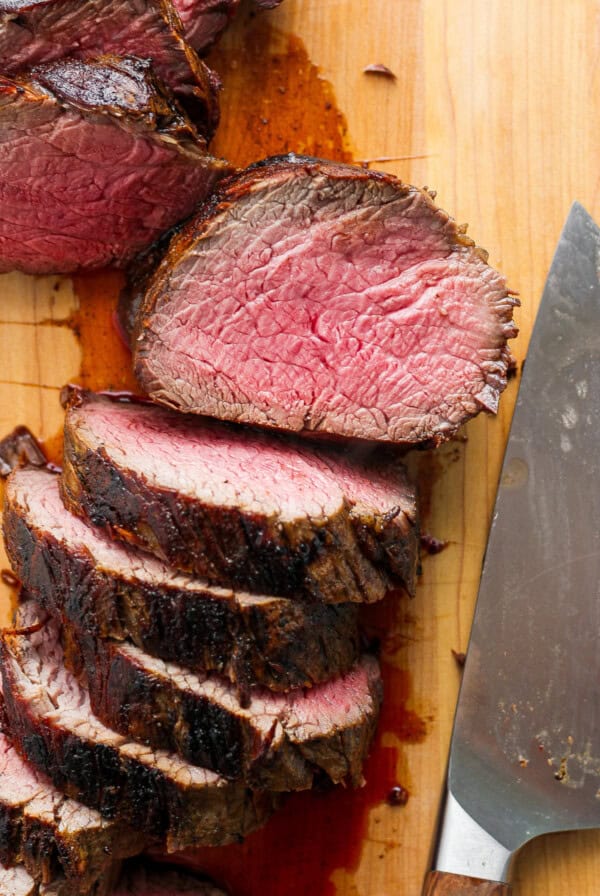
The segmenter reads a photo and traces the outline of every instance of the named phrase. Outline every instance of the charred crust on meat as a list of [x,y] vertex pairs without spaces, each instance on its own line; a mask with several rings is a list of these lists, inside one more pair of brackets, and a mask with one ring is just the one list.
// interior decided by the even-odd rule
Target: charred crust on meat
[[[416,576],[418,523],[414,498],[407,489],[403,511],[360,510],[346,502],[321,519],[300,516],[290,521],[237,506],[221,507],[149,481],[124,465],[116,464],[105,445],[92,448],[77,415],[82,406],[66,416],[64,451],[64,471],[60,486],[66,507],[121,539],[144,548],[176,568],[191,572],[218,584],[259,593],[335,603],[378,600],[391,588],[404,585],[412,594]],[[215,424],[221,434],[230,432],[235,440],[240,431],[225,424]],[[398,468],[398,476],[405,477],[402,467]],[[175,425],[176,416],[167,417]]]
[[[93,711],[108,727],[154,748],[177,752],[194,765],[210,768],[231,779],[243,779],[254,788],[278,791],[310,789],[316,781],[347,782],[357,785],[362,781],[362,767],[373,736],[381,699],[381,683],[375,660],[366,657],[347,675],[306,691],[297,690],[284,698],[255,690],[245,711],[224,683],[215,678],[196,678],[177,665],[164,666],[117,642],[93,638],[68,627],[62,638],[68,641],[66,654],[68,667],[83,665]],[[323,722],[322,706],[327,706],[327,724]],[[271,727],[265,730],[267,718],[274,718]],[[303,722],[305,711],[311,715]]]
[[[15,491],[18,478],[8,482],[3,519],[6,547],[15,570],[28,585],[29,593],[48,611],[94,637],[128,638],[149,654],[199,670],[215,670],[231,679],[243,692],[256,683],[278,691],[313,685],[349,670],[358,656],[357,610],[355,605],[329,605],[272,598],[258,602],[209,589],[195,590],[170,581],[168,576],[140,580],[134,573],[114,572],[95,562],[90,550],[66,543],[35,521],[35,509],[30,516]],[[57,480],[42,473],[55,489]]]
[[[219,845],[238,839],[265,822],[278,803],[275,795],[249,790],[245,785],[228,782],[212,773],[193,768],[171,754],[157,754],[130,741],[123,741],[95,721],[84,699],[84,691],[76,692],[67,672],[60,667],[62,656],[54,626],[49,623],[46,632],[27,637],[6,630],[1,636],[2,674],[6,711],[13,739],[24,756],[53,781],[54,785],[68,795],[98,810],[107,819],[118,819],[149,836],[164,838],[170,851],[194,845]],[[66,677],[67,694],[59,698],[60,707],[55,708],[44,688],[39,699],[34,696],[44,678],[42,654],[47,662],[59,664],[53,675]],[[73,717],[75,702],[82,715],[79,724]],[[88,719],[94,733],[87,731]]]

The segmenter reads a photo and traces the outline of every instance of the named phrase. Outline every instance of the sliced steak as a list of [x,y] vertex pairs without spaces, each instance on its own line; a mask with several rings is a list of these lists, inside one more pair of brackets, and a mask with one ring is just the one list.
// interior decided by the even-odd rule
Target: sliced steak
[[358,657],[357,605],[330,605],[239,593],[215,587],[175,572],[158,559],[112,540],[107,534],[68,512],[60,499],[57,477],[45,471],[21,470],[10,478],[6,491],[3,522],[6,547],[17,576],[37,602],[54,615],[97,637],[130,638],[146,652],[194,669],[220,671],[243,689],[257,683],[277,691],[312,685],[348,671]]
[[178,869],[155,864],[146,859],[128,864],[124,869],[112,896],[179,896],[184,893],[188,896],[225,896],[222,890],[218,889],[212,882],[200,879],[196,876]]
[[25,69],[66,57],[82,59],[109,53],[119,56],[136,56],[150,59],[159,77],[167,84],[206,137],[212,136],[218,122],[218,80],[183,39],[182,26],[169,0],[74,0],[0,0],[0,70],[6,75],[14,75]]
[[121,265],[157,239],[161,232],[189,214],[229,168],[208,155],[194,128],[172,104],[154,78],[149,63],[131,58],[101,57],[92,62],[62,61],[38,67],[29,78],[0,77],[0,271],[16,269],[31,273],[64,272],[113,264]]
[[250,791],[244,784],[231,783],[211,771],[191,765],[172,753],[157,751],[129,740],[104,726],[92,713],[88,694],[64,667],[58,626],[54,621],[40,617],[34,604],[23,605],[19,621],[22,629],[1,633],[2,672],[6,713],[12,738],[21,753],[41,771],[49,776],[58,789],[96,809],[107,818],[120,820],[148,835],[164,838],[169,852],[195,845],[217,845],[241,838],[266,821],[276,804],[273,795]]
[[66,506],[119,537],[143,546],[177,568],[190,571],[219,584],[293,598],[302,595],[328,602],[373,601],[381,598],[389,587],[403,582],[410,592],[414,586],[417,551],[415,495],[401,466],[377,467],[274,435],[181,415],[147,404],[119,403],[103,398],[81,396],[66,414],[62,490]]
[[[36,881],[62,881],[60,893],[101,896],[109,892],[114,870],[118,870],[118,860],[141,852],[149,841],[121,823],[104,819],[98,812],[70,799],[54,788],[51,782],[18,754],[5,730],[8,726],[4,722],[0,731],[0,862],[7,867],[21,864]],[[0,886],[0,893],[6,893]]]
[[206,53],[233,18],[238,8],[240,0],[174,0],[174,4],[182,21],[186,40],[200,53]]
[[381,700],[381,679],[376,659],[366,655],[348,674],[308,689],[297,689],[285,695],[254,689],[246,706],[242,706],[234,688],[225,680],[215,675],[193,673],[179,665],[154,658],[127,642],[97,639],[69,627],[63,629],[67,665],[77,673],[82,665],[93,711],[105,725],[131,738],[156,748],[175,751],[193,764],[214,770],[233,780],[243,779],[252,787],[277,791],[310,789],[316,781],[349,782],[357,786],[362,782],[362,769],[374,732]]
[[151,281],[139,317],[134,344],[136,377],[152,399],[179,410],[268,427],[405,443],[438,442],[453,435],[460,425],[483,409],[495,411],[505,383],[509,354],[506,341],[516,333],[511,317],[516,300],[508,294],[503,277],[486,264],[486,256],[443,211],[435,206],[428,192],[406,185],[392,176],[325,161],[290,156],[266,160],[227,181],[175,238]]

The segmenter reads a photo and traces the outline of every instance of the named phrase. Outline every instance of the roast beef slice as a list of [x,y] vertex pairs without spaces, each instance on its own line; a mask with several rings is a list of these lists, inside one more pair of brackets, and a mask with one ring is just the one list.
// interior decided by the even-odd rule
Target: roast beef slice
[[57,624],[41,615],[34,604],[22,606],[19,617],[20,629],[1,634],[2,672],[6,713],[12,737],[20,752],[60,790],[100,812],[104,817],[124,822],[146,835],[164,838],[167,850],[172,851],[196,845],[217,845],[237,840],[265,822],[276,804],[274,795],[249,790],[245,785],[229,782],[215,773],[192,765],[176,755],[139,744],[107,728],[93,714],[87,693],[66,669]]
[[310,789],[315,782],[362,783],[362,769],[375,728],[381,697],[381,682],[377,660],[366,655],[348,674],[309,689],[298,689],[282,695],[254,688],[247,705],[242,707],[234,688],[218,676],[193,673],[181,666],[155,659],[127,642],[95,639],[70,627],[63,632],[68,666],[77,669],[82,660],[93,713],[107,726],[135,740],[178,753],[193,764],[213,769],[230,778],[242,779],[255,788],[282,791]]
[[156,73],[171,90],[207,138],[211,137],[218,122],[218,81],[183,38],[182,25],[169,0],[31,0],[0,0],[0,71],[10,76],[41,64],[68,57],[85,60],[100,55],[135,56],[151,60]]
[[22,470],[11,476],[6,487],[3,523],[6,546],[14,571],[29,593],[49,612],[95,637],[128,638],[147,653],[198,670],[214,670],[226,676],[243,691],[255,683],[278,691],[312,685],[348,671],[358,657],[357,605],[312,603],[227,590],[175,572],[158,559],[113,540],[104,531],[67,512],[60,499],[57,476],[46,471]]
[[496,411],[509,363],[508,339],[517,333],[511,318],[516,299],[508,293],[504,278],[487,264],[487,256],[444,211],[436,207],[430,194],[388,175],[326,161],[290,156],[266,160],[229,179],[172,240],[170,247],[150,283],[138,319],[134,342],[136,375],[144,391],[154,400],[176,409],[239,422],[296,431],[407,444],[439,442],[454,435],[460,426],[481,410]]
[[417,558],[417,518],[415,493],[398,463],[382,466],[278,436],[179,415],[147,404],[121,403],[85,395],[67,412],[62,486],[64,502],[74,513],[86,515],[92,523],[159,556],[174,567],[191,572],[216,584],[291,598],[303,597],[331,603],[376,601],[390,589],[404,585],[411,593],[414,589]]

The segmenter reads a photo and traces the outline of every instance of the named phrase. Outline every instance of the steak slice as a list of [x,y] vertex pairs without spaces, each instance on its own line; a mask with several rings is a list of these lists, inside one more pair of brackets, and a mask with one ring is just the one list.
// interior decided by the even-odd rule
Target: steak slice
[[219,671],[244,688],[256,683],[278,691],[311,685],[348,671],[358,657],[357,605],[328,605],[231,592],[174,572],[160,560],[119,543],[66,510],[60,498],[57,476],[33,469],[16,471],[7,483],[3,521],[6,547],[14,570],[30,595],[48,611],[96,637],[129,638],[146,652],[191,668]]
[[225,896],[225,894],[210,881],[201,879],[187,872],[166,866],[156,864],[146,859],[126,864],[112,896],[179,896],[183,894],[190,896]]
[[217,79],[183,38],[182,26],[170,0],[74,0],[0,0],[0,70],[6,75],[14,75],[25,69],[67,57],[85,59],[104,54],[150,58],[157,75],[168,85],[205,137],[211,138],[219,119]]
[[276,791],[304,790],[321,781],[362,783],[362,770],[376,726],[382,688],[378,663],[373,656],[365,656],[348,674],[308,689],[298,689],[282,695],[255,688],[244,708],[232,686],[219,676],[194,673],[178,665],[153,658],[128,642],[96,639],[67,626],[63,632],[67,665],[77,673],[82,664],[93,712],[105,725],[141,743],[179,753],[192,764],[212,769],[233,780],[243,779],[254,788]]
[[148,61],[105,56],[89,62],[66,60],[38,67],[29,78],[0,77],[0,272],[15,269],[30,273],[64,272],[113,264],[121,265],[156,239],[162,231],[188,215],[228,169],[226,164],[209,156],[193,127],[180,113],[157,84]]
[[[121,823],[104,819],[98,812],[70,799],[54,788],[51,782],[18,754],[6,731],[7,725],[3,723],[0,733],[0,861],[3,866],[21,865],[37,882],[62,881],[55,886],[61,893],[100,896],[109,892],[120,859],[141,852],[150,841]],[[0,894],[6,891],[0,886]]]
[[207,52],[233,18],[239,6],[240,0],[173,0],[182,22],[186,40],[201,54]]
[[370,465],[281,437],[181,415],[149,405],[79,395],[66,414],[62,487],[65,503],[73,512],[87,516],[91,522],[160,556],[174,567],[194,573],[218,584],[292,598],[303,595],[329,603],[379,600],[391,586],[402,583],[413,591],[417,553],[415,496],[402,467]]
[[485,263],[487,257],[433,201],[429,193],[407,185],[390,175],[293,155],[265,160],[228,180],[175,237],[149,285],[134,338],[135,371],[142,388],[154,400],[178,410],[281,429],[404,443],[437,443],[453,435],[463,423],[483,409],[495,412],[505,383],[509,353],[506,340],[517,333],[511,316],[516,300],[508,294],[503,277]]
[[22,607],[19,620],[20,630],[1,632],[2,672],[6,712],[12,738],[21,753],[41,771],[49,776],[58,789],[96,809],[107,818],[120,820],[148,835],[164,838],[168,852],[196,845],[219,845],[241,838],[266,821],[277,802],[272,795],[249,790],[242,784],[231,783],[211,771],[191,765],[172,753],[157,751],[129,740],[104,726],[92,713],[88,694],[65,668],[57,623],[40,615],[34,603]]

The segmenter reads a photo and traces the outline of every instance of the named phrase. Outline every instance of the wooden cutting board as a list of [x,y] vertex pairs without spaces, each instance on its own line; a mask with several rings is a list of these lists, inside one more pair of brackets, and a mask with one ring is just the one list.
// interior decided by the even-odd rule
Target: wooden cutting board
[[[240,165],[270,153],[291,149],[365,162],[437,190],[439,203],[463,223],[521,295],[520,336],[513,349],[521,362],[552,252],[572,200],[577,198],[600,219],[600,82],[600,4],[591,0],[461,0],[286,0],[278,10],[253,17],[248,7],[212,59],[224,77],[223,122],[216,149]],[[296,796],[265,832],[250,838],[244,846],[204,853],[194,859],[222,878],[238,896],[312,894],[316,896],[417,896],[425,869],[441,789],[460,672],[452,653],[466,648],[491,507],[518,381],[511,381],[497,419],[480,417],[465,428],[464,437],[429,455],[420,454],[410,462],[420,481],[425,529],[449,544],[442,553],[424,558],[421,586],[414,601],[390,599],[369,618],[370,629],[382,639],[387,699],[380,735],[367,769],[368,785],[360,792]],[[116,274],[74,278],[0,277],[0,433],[24,422],[46,440],[56,455],[62,415],[58,399],[59,386],[71,379],[92,387],[127,388],[131,383],[127,355],[112,329],[111,310],[120,280]],[[600,833],[547,836],[524,849],[516,873],[516,896],[574,894],[595,896],[600,875]],[[386,796],[395,783],[408,789],[406,806],[388,806]],[[382,63],[395,75],[363,73],[366,66]],[[7,619],[10,589],[4,585],[3,604]]]

